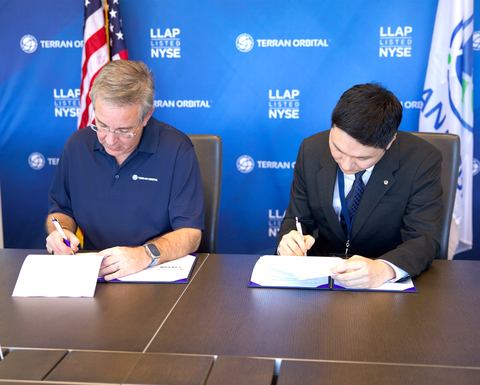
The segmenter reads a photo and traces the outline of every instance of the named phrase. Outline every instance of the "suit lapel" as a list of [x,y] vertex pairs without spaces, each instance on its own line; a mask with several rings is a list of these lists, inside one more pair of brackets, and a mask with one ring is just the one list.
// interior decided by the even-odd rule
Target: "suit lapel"
[[393,172],[397,170],[399,166],[399,143],[397,138],[381,159],[375,166],[371,176],[367,184],[356,213],[352,229],[351,239],[353,240],[357,234],[361,229],[380,201],[395,183]]
[[317,190],[319,194],[320,204],[322,210],[326,218],[326,220],[334,231],[336,236],[341,242],[345,242],[345,234],[338,219],[338,217],[332,205],[338,165],[333,158],[329,150],[326,150],[320,161],[321,168],[316,174],[316,178]]

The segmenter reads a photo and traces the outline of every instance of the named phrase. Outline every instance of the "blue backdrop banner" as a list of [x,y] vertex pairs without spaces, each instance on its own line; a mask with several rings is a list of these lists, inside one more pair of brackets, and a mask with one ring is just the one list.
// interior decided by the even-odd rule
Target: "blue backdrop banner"
[[[381,83],[394,93],[405,107],[401,130],[418,131],[419,115],[438,0],[400,0],[396,1],[362,0],[336,1],[162,0],[120,0],[124,35],[130,59],[144,61],[156,74],[155,117],[187,133],[219,134],[223,140],[223,179],[218,240],[218,253],[274,253],[277,233],[288,202],[296,156],[301,142],[306,136],[329,129],[331,112],[342,93],[353,85],[373,81]],[[47,212],[47,194],[64,142],[75,131],[79,107],[84,0],[60,1],[55,0],[17,1],[0,0],[0,157],[0,179],[2,195],[5,247],[24,248],[44,248],[46,235],[43,227]],[[474,211],[480,200],[474,175]],[[480,34],[474,32],[474,48],[479,49]],[[478,226],[474,226],[474,234],[480,231]]]

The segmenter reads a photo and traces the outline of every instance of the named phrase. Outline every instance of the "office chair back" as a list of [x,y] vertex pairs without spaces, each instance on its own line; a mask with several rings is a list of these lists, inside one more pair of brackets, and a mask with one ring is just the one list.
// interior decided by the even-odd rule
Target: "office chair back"
[[434,145],[437,149],[441,151],[443,158],[442,166],[441,181],[443,192],[442,198],[443,202],[443,216],[441,222],[442,236],[440,246],[440,253],[438,259],[448,259],[448,247],[451,222],[453,214],[457,186],[460,158],[460,140],[459,135],[438,133],[416,132],[411,133],[421,138]]
[[3,226],[2,207],[1,192],[1,186],[0,188],[0,249],[3,249],[4,247]]
[[205,230],[202,235],[202,239],[197,252],[202,253],[216,253],[217,247],[217,234],[219,211],[221,191],[222,171],[222,141],[221,137],[216,135],[196,134],[187,134],[194,146],[199,163],[203,187],[205,206]]

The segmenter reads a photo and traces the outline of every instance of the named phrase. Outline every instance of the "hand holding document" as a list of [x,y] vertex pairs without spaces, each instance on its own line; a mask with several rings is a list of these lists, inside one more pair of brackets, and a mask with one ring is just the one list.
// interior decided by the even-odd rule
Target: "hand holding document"
[[[160,264],[148,267],[145,269],[136,273],[131,274],[108,282],[153,282],[174,283],[172,282],[181,283],[187,283],[197,258],[192,255],[187,255],[187,256]],[[103,281],[102,277],[99,281]]]
[[307,258],[295,256],[262,256],[257,262],[252,273],[251,282],[261,286],[269,286],[273,287],[277,286],[294,287],[320,287],[329,284],[330,268],[338,265],[344,262],[343,258],[335,257],[309,257]]
[[[303,288],[337,290],[350,290],[361,291],[366,289],[354,289],[340,285],[330,275],[330,269],[345,262],[344,259],[337,257],[315,257],[287,256],[271,256],[267,255],[259,258],[253,270],[249,287]],[[366,290],[373,291],[418,292],[411,278],[404,282],[386,283],[378,287]]]
[[387,282],[377,287],[366,289],[357,289],[351,288],[341,285],[337,281],[333,280],[332,290],[347,290],[352,291],[356,290],[361,291],[367,290],[368,291],[397,291],[414,292],[418,292],[416,289],[412,279],[410,278],[406,280],[399,282]]
[[14,297],[93,297],[95,290],[99,269],[103,256],[92,253],[86,253],[74,255],[28,255],[23,264],[12,295]]

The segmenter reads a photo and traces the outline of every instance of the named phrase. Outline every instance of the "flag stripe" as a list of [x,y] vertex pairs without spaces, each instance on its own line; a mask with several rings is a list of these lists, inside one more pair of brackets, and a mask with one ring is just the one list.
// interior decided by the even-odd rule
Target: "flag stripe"
[[79,126],[79,128],[83,128],[87,126],[90,122],[91,118],[93,115],[93,108],[91,105],[91,101],[89,91],[90,93],[91,87],[96,77],[101,68],[96,72],[95,72],[91,79],[92,80],[88,79],[89,81],[85,88],[89,90],[82,95],[82,99],[81,101],[86,107],[81,116],[81,120]]
[[127,50],[124,50],[120,52],[112,57],[112,60],[128,60],[128,55]]
[[[93,34],[91,38],[85,43],[84,49],[86,56],[90,59],[83,63],[82,74],[82,78],[86,78],[89,70],[89,66],[92,62],[97,63],[102,66],[108,61],[108,51],[106,51],[106,39],[105,35],[104,30],[98,30],[97,33]],[[106,52],[99,51],[103,49]],[[81,89],[81,93],[84,91]]]
[[[85,4],[84,25],[84,44],[82,53],[81,74],[82,78],[80,86],[80,111],[77,124],[79,129],[85,127],[93,119],[93,109],[89,94],[94,81],[98,73],[105,64],[112,60],[124,60],[128,59],[128,55],[121,25],[119,1],[108,0],[108,11],[109,23],[111,28],[110,41],[107,43],[107,35],[104,9],[102,5],[102,0],[91,0]],[[113,49],[110,53],[107,44],[111,45]]]
[[99,9],[90,15],[86,16],[86,19],[84,31],[84,41],[89,39],[92,35],[96,33],[97,31],[105,28],[105,24],[104,13],[101,6]]

